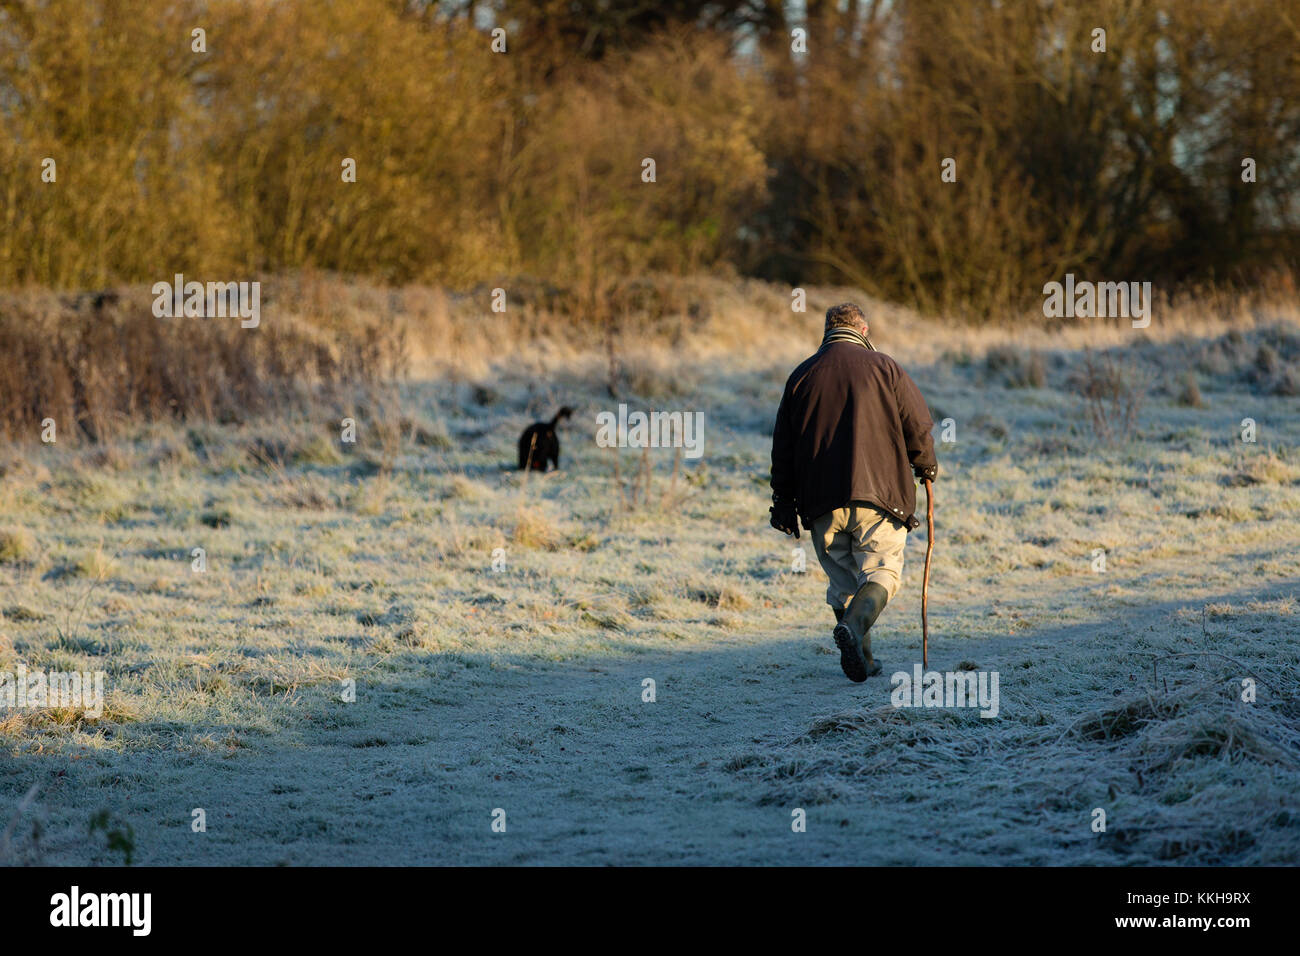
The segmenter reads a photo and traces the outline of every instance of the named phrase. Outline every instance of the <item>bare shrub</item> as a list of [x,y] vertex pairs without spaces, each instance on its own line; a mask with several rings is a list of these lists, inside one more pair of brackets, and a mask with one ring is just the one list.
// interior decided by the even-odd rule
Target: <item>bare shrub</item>
[[1105,443],[1123,442],[1132,438],[1137,428],[1139,414],[1145,395],[1132,370],[1123,365],[1110,353],[1096,353],[1089,349],[1084,351],[1083,368],[1072,378],[1071,383],[1083,400],[1088,420],[1097,439]]
[[157,319],[143,298],[92,311],[54,306],[47,299],[10,295],[0,302],[0,404],[9,411],[0,421],[0,434],[10,439],[36,437],[45,418],[54,418],[60,439],[82,436],[96,442],[110,436],[127,420],[192,419],[231,422],[268,412],[281,412],[339,393],[343,388],[376,383],[399,373],[405,365],[405,338],[402,325],[354,320],[309,322],[283,315],[254,329],[242,329],[237,321],[190,318]]
[[1046,368],[1042,353],[1036,350],[1026,353],[1024,349],[1011,345],[994,347],[987,353],[985,363],[986,371],[991,378],[998,379],[1008,388],[1043,388],[1046,384]]

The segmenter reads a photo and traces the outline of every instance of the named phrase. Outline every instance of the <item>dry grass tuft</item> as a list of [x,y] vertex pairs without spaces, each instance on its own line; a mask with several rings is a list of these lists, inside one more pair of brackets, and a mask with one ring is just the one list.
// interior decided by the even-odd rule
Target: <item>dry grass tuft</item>
[[516,512],[513,526],[510,531],[510,541],[517,546],[532,549],[555,550],[559,545],[562,539],[561,533],[549,518],[534,506],[521,504]]
[[36,544],[34,536],[26,528],[16,527],[0,529],[0,564],[17,564],[29,562],[34,554]]

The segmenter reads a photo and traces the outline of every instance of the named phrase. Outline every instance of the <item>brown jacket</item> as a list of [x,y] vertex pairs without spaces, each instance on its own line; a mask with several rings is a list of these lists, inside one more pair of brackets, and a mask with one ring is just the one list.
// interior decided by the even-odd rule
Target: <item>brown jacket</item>
[[885,511],[910,530],[918,526],[914,469],[934,474],[937,465],[931,433],[933,420],[916,384],[891,357],[851,342],[831,342],[801,364],[789,377],[778,411],[773,434],[771,485],[776,496],[794,500],[805,529],[819,516],[854,501],[867,502]]

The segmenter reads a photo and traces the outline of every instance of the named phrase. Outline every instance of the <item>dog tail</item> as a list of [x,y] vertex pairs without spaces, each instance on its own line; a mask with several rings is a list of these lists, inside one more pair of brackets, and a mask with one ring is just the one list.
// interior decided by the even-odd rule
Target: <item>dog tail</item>
[[566,419],[571,417],[573,410],[570,406],[563,406],[549,423],[551,428],[554,429],[562,418]]

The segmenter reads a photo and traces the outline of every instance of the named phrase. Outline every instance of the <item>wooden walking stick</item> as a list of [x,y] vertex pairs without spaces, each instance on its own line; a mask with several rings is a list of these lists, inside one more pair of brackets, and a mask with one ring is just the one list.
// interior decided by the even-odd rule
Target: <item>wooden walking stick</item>
[[923,578],[922,601],[923,653],[923,669],[928,669],[928,591],[931,563],[931,558],[934,542],[934,513],[933,488],[931,480],[927,478],[924,482],[927,498],[927,545]]

